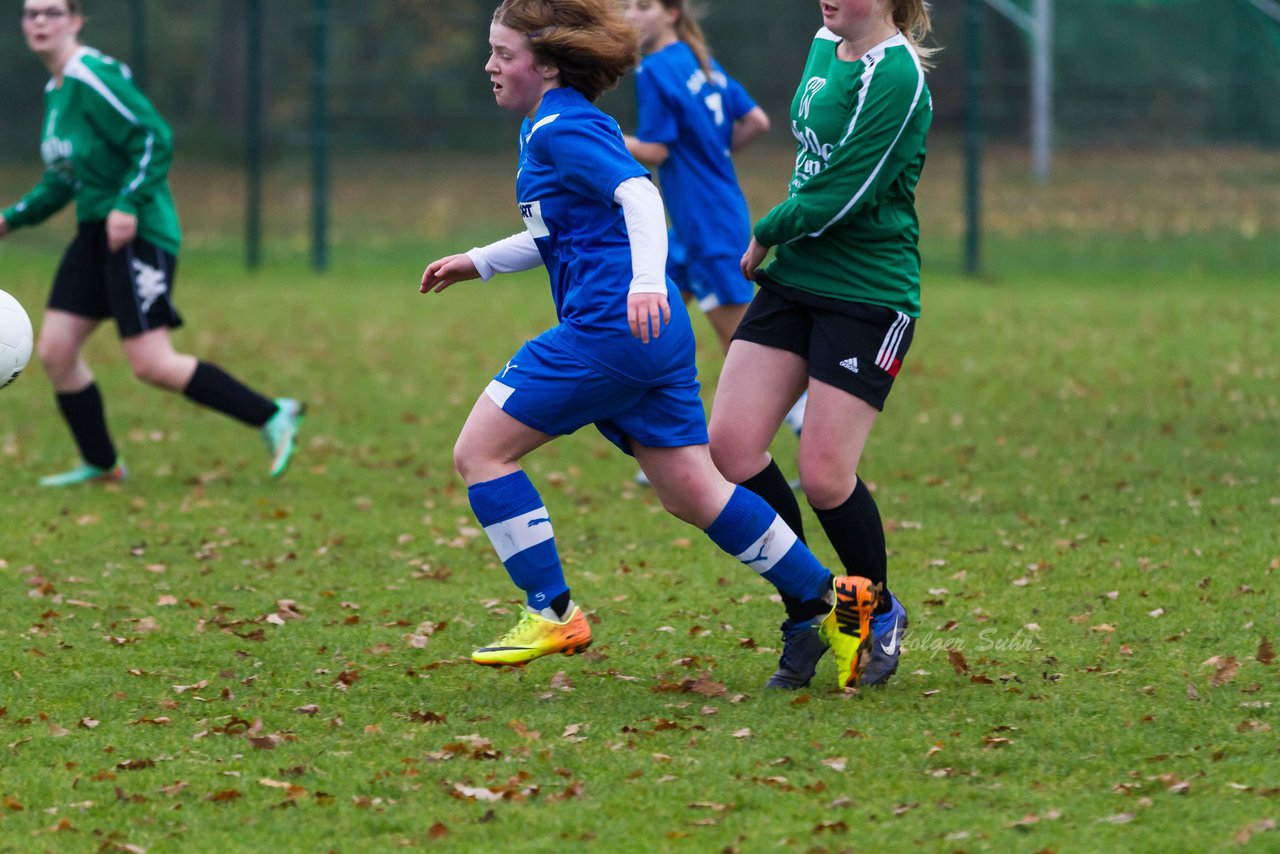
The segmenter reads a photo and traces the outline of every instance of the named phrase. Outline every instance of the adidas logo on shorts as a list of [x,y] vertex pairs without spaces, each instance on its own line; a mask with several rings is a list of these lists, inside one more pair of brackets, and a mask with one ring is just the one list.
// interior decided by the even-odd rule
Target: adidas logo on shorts
[[840,366],[855,374],[859,372],[859,365],[857,356],[840,361]]

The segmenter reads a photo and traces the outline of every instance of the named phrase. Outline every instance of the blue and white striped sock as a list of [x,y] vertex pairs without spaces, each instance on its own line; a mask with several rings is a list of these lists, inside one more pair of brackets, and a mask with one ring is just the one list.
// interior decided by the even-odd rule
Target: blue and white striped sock
[[496,479],[475,484],[468,488],[468,497],[473,511],[514,583],[526,593],[528,605],[536,610],[548,608],[556,597],[569,592],[555,544],[553,527],[548,513],[536,489],[523,470]]
[[817,559],[786,523],[766,502],[748,489],[738,486],[720,514],[704,532],[721,548],[761,575],[785,595],[804,601],[822,598],[831,589],[832,575]]

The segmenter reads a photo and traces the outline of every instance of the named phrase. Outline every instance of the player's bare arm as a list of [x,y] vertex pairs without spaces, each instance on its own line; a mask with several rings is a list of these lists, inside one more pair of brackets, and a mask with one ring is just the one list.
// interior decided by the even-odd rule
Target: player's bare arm
[[633,136],[623,136],[628,151],[635,159],[648,166],[660,166],[666,161],[670,153],[668,146],[662,143],[644,142]]

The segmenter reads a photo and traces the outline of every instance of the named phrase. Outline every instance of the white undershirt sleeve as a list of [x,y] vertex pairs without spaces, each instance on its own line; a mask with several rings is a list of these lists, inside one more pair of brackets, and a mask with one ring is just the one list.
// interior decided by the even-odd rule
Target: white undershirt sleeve
[[482,279],[488,281],[495,273],[517,272],[532,269],[543,263],[534,238],[528,231],[523,231],[483,247],[476,247],[465,253],[473,262]]
[[637,177],[622,182],[615,191],[614,200],[622,207],[632,254],[632,279],[628,293],[667,293],[667,283],[665,271],[668,247],[666,216],[660,193],[650,179]]

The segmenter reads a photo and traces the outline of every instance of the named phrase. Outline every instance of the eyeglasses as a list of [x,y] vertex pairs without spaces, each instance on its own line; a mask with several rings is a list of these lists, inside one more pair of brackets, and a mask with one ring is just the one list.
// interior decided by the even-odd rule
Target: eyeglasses
[[50,8],[46,9],[25,9],[22,15],[23,21],[34,23],[42,17],[49,20],[54,21],[65,17],[69,14],[67,10],[55,8]]

